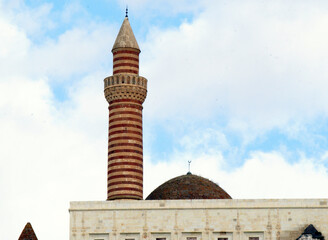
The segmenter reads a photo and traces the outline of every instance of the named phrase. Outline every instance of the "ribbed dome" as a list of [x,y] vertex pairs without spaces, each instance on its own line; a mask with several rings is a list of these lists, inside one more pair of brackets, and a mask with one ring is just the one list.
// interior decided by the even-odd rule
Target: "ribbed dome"
[[172,179],[164,183],[155,189],[145,200],[154,200],[177,199],[231,199],[231,196],[227,193],[220,187],[218,185],[207,179],[199,176],[188,173],[187,175],[183,175]]

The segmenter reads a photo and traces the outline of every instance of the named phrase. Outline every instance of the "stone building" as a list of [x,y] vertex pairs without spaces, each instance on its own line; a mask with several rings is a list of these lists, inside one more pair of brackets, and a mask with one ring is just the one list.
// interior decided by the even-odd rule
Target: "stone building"
[[147,79],[139,75],[139,58],[140,50],[132,30],[127,15],[124,20],[112,50],[113,56],[113,75],[104,79],[105,96],[109,104],[108,170],[107,201],[85,202],[70,202],[70,240],[140,240],[145,239],[156,240],[270,240],[323,239],[328,236],[328,199],[296,199],[292,200],[280,199],[250,200],[232,199],[229,194],[216,184],[205,178],[190,173],[171,179],[154,190],[147,198],[143,201],[143,157],[142,134],[142,105],[147,95]]

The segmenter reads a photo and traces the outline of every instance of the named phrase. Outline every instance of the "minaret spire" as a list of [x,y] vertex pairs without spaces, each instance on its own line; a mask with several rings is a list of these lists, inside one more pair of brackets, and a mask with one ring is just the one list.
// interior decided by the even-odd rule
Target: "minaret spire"
[[126,15],[112,49],[113,57],[113,75],[104,79],[105,97],[109,104],[109,121],[108,154],[107,200],[124,199],[143,199],[143,149],[142,126],[142,106],[147,94],[147,79],[143,77],[139,76],[139,58],[140,50],[127,17],[128,9],[126,9]]
[[131,48],[139,51],[140,53],[140,49],[130,24],[128,18],[126,17],[123,22],[120,29],[112,49],[113,54],[118,48]]

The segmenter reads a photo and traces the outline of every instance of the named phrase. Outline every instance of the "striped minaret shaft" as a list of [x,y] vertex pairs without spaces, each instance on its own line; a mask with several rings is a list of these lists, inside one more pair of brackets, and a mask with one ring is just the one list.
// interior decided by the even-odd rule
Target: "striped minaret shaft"
[[112,50],[113,56],[113,75],[104,79],[105,96],[109,104],[109,125],[108,148],[108,159],[107,200],[124,199],[143,199],[143,149],[142,126],[142,105],[146,97],[147,91],[147,79],[143,77],[139,76],[139,56],[140,50],[130,25],[127,16],[124,20]]

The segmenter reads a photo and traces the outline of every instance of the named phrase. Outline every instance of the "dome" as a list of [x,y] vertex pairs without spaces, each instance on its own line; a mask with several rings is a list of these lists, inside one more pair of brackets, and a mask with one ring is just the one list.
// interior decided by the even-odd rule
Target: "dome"
[[188,173],[189,174],[176,177],[164,183],[155,189],[145,200],[151,200],[184,199],[231,199],[231,196],[220,187],[218,185],[207,179],[199,176]]

